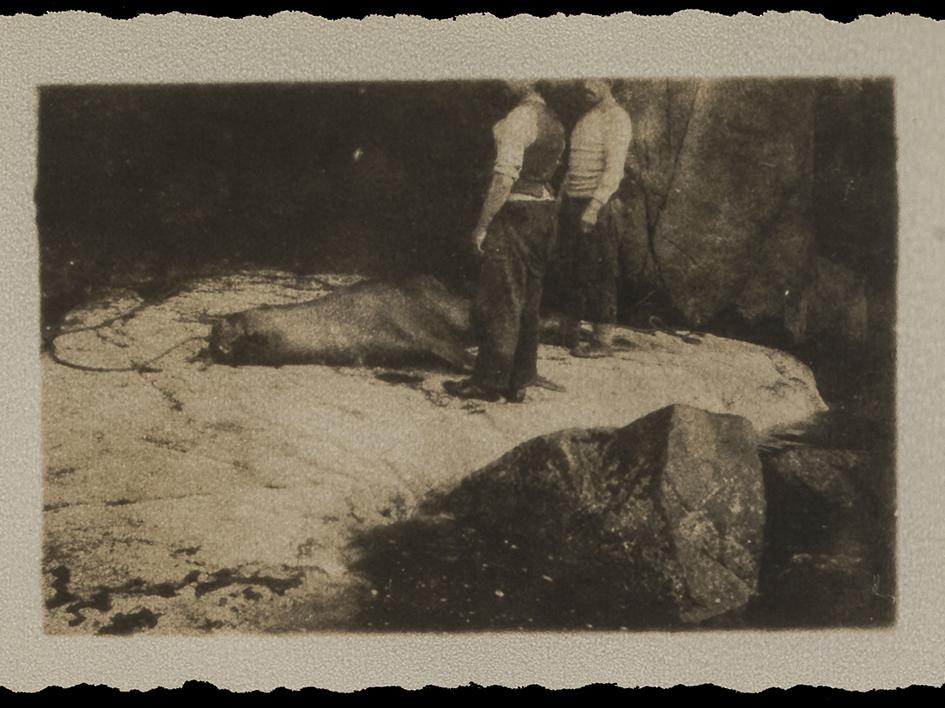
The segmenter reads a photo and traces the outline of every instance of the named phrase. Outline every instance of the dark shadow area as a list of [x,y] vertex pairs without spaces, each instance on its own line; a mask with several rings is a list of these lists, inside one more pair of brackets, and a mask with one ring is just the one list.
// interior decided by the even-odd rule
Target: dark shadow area
[[[587,481],[587,489],[577,490],[580,483],[557,476],[548,465],[548,459],[565,459],[562,454],[602,463],[601,450],[613,440],[613,430],[595,429],[581,434],[575,448],[559,448],[557,442],[536,442],[513,452],[507,469],[519,469],[520,476],[501,474],[471,477],[451,492],[430,495],[415,515],[363,531],[352,542],[353,570],[366,581],[359,614],[352,623],[355,627],[384,630],[584,629],[667,628],[677,624],[665,599],[670,593],[668,578],[640,558],[640,553],[670,554],[660,530],[666,526],[662,517],[648,508],[643,512],[654,524],[644,530],[640,552],[629,551],[619,530],[610,526],[615,520],[597,509],[595,482]],[[650,494],[653,481],[638,478],[629,467],[613,481],[614,487]],[[601,473],[592,461],[575,474],[593,478]]]
[[[670,628],[673,624],[672,618],[641,596],[636,585],[638,581],[623,565],[615,564],[599,546],[571,547],[564,554],[557,538],[537,537],[464,523],[451,518],[425,516],[377,528],[355,541],[361,558],[353,567],[370,585],[361,596],[361,610],[352,623],[353,628],[376,630],[426,630],[447,631],[508,629],[562,630]],[[586,528],[589,537],[595,532]]]
[[184,85],[180,86],[54,86],[41,89],[37,208],[41,247],[43,324],[55,326],[67,310],[104,285],[115,284],[159,292],[178,279],[202,272],[248,265],[280,267],[302,272],[396,273],[423,269],[455,283],[471,276],[473,264],[460,236],[470,230],[477,216],[481,191],[490,173],[491,125],[507,108],[495,82],[383,83],[367,84]]
[[885,422],[854,416],[839,407],[816,417],[805,429],[772,442],[761,454],[768,505],[765,528],[764,558],[757,601],[750,606],[747,616],[751,622],[771,627],[882,626],[894,623],[896,611],[895,514],[894,432]]

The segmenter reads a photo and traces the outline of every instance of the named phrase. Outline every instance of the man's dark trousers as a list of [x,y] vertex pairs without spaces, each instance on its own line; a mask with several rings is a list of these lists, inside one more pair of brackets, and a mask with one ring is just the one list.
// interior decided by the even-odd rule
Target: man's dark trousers
[[533,382],[537,375],[537,359],[543,279],[555,238],[556,204],[550,200],[536,201],[508,201],[492,221],[484,243],[476,307],[476,313],[479,348],[473,378],[482,388],[501,393],[519,390]]
[[609,203],[601,209],[595,228],[588,233],[581,233],[581,217],[590,201],[589,199],[575,199],[566,197],[563,201],[560,216],[558,247],[561,259],[564,263],[565,314],[575,322],[586,320],[599,324],[615,324],[617,314],[617,283],[619,275],[619,235],[612,218],[613,204]]

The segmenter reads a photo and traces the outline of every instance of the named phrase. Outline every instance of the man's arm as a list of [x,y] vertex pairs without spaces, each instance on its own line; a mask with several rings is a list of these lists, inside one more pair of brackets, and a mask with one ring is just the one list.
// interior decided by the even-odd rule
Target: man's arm
[[473,234],[474,248],[481,253],[486,233],[494,218],[505,204],[520,173],[524,160],[525,149],[534,141],[537,135],[537,121],[533,111],[525,107],[519,107],[496,125],[493,132],[496,144],[496,159],[493,176],[481,209],[479,219]]
[[625,173],[626,161],[632,139],[632,125],[629,117],[622,108],[616,107],[606,113],[603,127],[604,139],[605,161],[604,171],[590,202],[582,217],[582,221],[591,228],[596,224],[600,211],[618,189]]
[[478,252],[482,252],[481,247],[490,224],[497,213],[501,210],[511,193],[515,178],[503,173],[495,172],[491,180],[480,214],[474,234],[474,244]]

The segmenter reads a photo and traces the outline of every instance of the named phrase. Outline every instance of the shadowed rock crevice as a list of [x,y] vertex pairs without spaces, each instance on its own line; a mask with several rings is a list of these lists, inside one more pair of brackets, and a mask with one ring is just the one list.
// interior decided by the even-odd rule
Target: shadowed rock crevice
[[774,435],[763,443],[761,453],[769,510],[766,521],[763,571],[759,581],[760,597],[749,614],[752,621],[768,626],[879,626],[892,624],[895,617],[895,485],[892,460],[882,453],[884,431],[868,421],[844,419],[838,428],[837,414],[827,414],[808,427]]

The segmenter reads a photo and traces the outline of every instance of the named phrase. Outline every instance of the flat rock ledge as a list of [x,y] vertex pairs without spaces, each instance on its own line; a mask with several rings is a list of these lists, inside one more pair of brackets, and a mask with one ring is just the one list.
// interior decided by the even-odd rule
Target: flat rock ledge
[[[806,419],[825,408],[810,371],[796,359],[775,350],[709,335],[693,338],[620,329],[620,351],[610,359],[579,361],[557,346],[541,345],[539,371],[567,390],[529,389],[527,404],[473,404],[445,397],[441,384],[454,373],[414,369],[338,368],[324,366],[242,367],[211,365],[197,356],[205,343],[198,339],[178,346],[160,359],[155,371],[96,373],[67,368],[43,356],[44,519],[45,630],[55,633],[171,633],[213,631],[300,631],[361,626],[364,592],[371,592],[365,574],[354,567],[364,555],[352,542],[368,531],[411,519],[423,499],[455,489],[463,480],[530,439],[576,428],[619,428],[673,404],[746,419],[757,433]],[[189,337],[206,337],[215,317],[262,304],[302,302],[352,280],[337,276],[296,277],[285,273],[256,271],[198,281],[174,296],[101,329],[65,335],[56,342],[59,355],[87,365],[116,366],[145,361]],[[101,323],[139,302],[133,293],[117,293],[72,314],[67,327]],[[678,601],[671,612],[685,622],[704,616],[704,600]],[[722,593],[726,597],[750,591],[752,572],[747,570]]]

